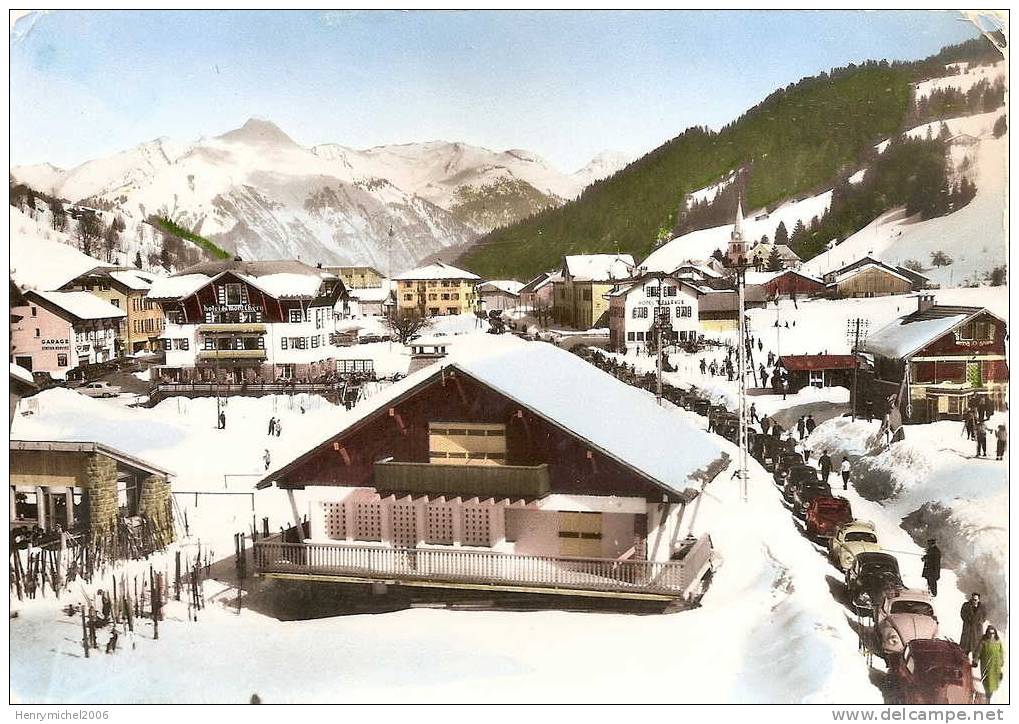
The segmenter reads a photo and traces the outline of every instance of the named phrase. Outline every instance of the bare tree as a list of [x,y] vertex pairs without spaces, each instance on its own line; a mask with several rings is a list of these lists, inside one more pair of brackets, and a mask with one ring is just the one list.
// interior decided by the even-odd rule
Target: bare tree
[[423,331],[432,325],[432,319],[417,313],[410,313],[402,315],[394,315],[386,318],[385,325],[395,339],[402,344],[406,344],[419,335]]
[[105,253],[105,260],[108,264],[113,262],[115,252],[119,250],[119,233],[117,221],[115,219],[104,231],[103,236],[102,247]]
[[81,250],[86,255],[93,256],[98,247],[98,244],[103,234],[102,224],[97,214],[85,213],[78,220],[75,233],[77,239]]
[[552,318],[552,306],[547,302],[536,302],[532,310],[532,314],[539,325],[543,328],[547,328]]
[[54,198],[50,201],[51,223],[53,230],[62,231],[66,229],[66,221],[67,217],[65,209],[62,202],[58,198]]

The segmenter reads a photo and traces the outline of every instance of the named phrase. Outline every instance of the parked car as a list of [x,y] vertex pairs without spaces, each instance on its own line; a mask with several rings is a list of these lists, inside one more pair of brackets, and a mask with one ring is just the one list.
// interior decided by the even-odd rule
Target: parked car
[[697,414],[705,417],[709,412],[711,406],[709,401],[699,397],[695,397],[690,403],[688,408]]
[[804,464],[802,456],[798,453],[785,452],[777,454],[774,468],[773,477],[776,483],[781,486],[784,486],[786,482],[786,475],[791,467]]
[[881,551],[874,524],[867,521],[854,520],[838,527],[830,543],[831,559],[843,571],[848,571],[852,566],[858,554]]
[[894,589],[887,592],[884,598],[875,609],[874,614],[876,637],[882,656],[890,661],[902,653],[906,645],[916,639],[935,639],[938,634],[938,622],[933,609],[932,598],[927,591],[918,589]]
[[975,703],[975,691],[971,666],[966,652],[956,643],[942,639],[916,639],[905,646],[901,657],[896,657],[889,672],[896,685],[896,697],[901,704],[921,705],[966,705]]
[[846,572],[845,587],[850,608],[863,617],[872,615],[874,606],[881,601],[888,590],[894,588],[904,588],[896,558],[886,552],[862,552],[857,555],[851,568]]
[[793,511],[794,515],[800,518],[805,518],[807,508],[814,499],[821,498],[832,498],[833,494],[829,485],[818,479],[811,479],[807,478],[795,485],[793,496]]
[[83,395],[95,398],[102,398],[115,397],[121,393],[121,388],[116,386],[111,385],[107,382],[102,381],[86,383],[76,390]]
[[806,508],[805,519],[805,527],[808,535],[825,540],[830,539],[835,533],[838,527],[853,520],[851,505],[845,498],[820,496],[810,501]]

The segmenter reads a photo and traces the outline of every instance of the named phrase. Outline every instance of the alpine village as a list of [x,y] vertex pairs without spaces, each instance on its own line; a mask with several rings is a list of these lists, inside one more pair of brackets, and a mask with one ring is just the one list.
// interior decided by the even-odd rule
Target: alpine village
[[[604,155],[572,175],[531,152],[440,141],[365,147],[300,143],[274,122],[256,117],[222,134],[230,119],[180,125],[182,138],[121,145],[123,123],[81,140],[79,160],[57,167],[31,145],[10,167],[9,391],[10,683],[12,703],[648,702],[983,706],[1008,702],[1009,377],[1007,202],[1007,32],[952,21],[962,40],[891,61],[901,49],[796,78],[735,114],[702,98],[703,125],[678,126],[640,151]],[[94,32],[57,12],[12,22],[12,92],[33,103],[37,53],[58,53]],[[413,14],[404,19],[371,13],[332,20],[336,48],[395,23],[477,23],[478,51],[503,31],[499,14]],[[112,65],[93,104],[144,72],[141,46],[100,57]],[[62,103],[78,124],[105,124],[105,110],[82,110],[77,70]],[[103,16],[144,38],[162,13],[112,14]],[[230,13],[190,11],[188,21],[205,43]],[[278,11],[280,53],[306,14]],[[377,123],[353,95],[327,112]],[[440,117],[419,113],[418,136],[431,138]],[[378,144],[403,132],[379,117]],[[294,122],[295,132],[318,141],[316,126]],[[33,135],[65,127],[39,121]],[[569,12],[540,21],[573,22]]]

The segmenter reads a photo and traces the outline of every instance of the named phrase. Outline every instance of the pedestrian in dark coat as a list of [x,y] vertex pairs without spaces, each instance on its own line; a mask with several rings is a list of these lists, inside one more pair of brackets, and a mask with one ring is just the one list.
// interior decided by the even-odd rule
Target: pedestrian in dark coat
[[805,436],[805,420],[804,416],[800,416],[800,417],[796,424],[796,427],[799,438],[801,441]]
[[805,421],[805,425],[806,433],[808,436],[813,432],[816,427],[816,423],[812,415],[808,415]]
[[220,411],[218,419],[218,429],[226,429],[226,419],[225,412]]
[[824,451],[818,460],[821,476],[825,484],[828,484],[828,480],[832,469],[832,461],[827,451]]
[[751,423],[758,422],[759,418],[757,414],[756,407],[754,403],[752,403],[749,410],[750,421]]
[[980,646],[986,620],[986,609],[980,600],[980,595],[974,592],[968,601],[963,604],[960,610],[960,616],[962,620],[963,626],[960,636],[960,646],[972,657],[972,666],[977,667]]
[[759,338],[757,341],[757,344],[759,352],[762,351],[763,351],[763,343]]
[[941,551],[933,538],[928,540],[928,547],[921,559],[923,563],[922,576],[928,583],[928,590],[932,596],[937,596],[937,589],[941,571]]
[[771,425],[771,420],[766,413],[760,420],[760,427],[761,425],[762,434],[767,435],[769,432]]
[[977,449],[976,456],[979,457],[986,457],[987,435],[988,430],[983,421],[975,421],[975,429]]
[[974,412],[972,408],[968,408],[964,414],[964,427],[967,439],[969,440],[973,440],[975,436],[974,432],[975,420]]
[[996,460],[1002,460],[1007,446],[1008,435],[1006,427],[1004,424],[999,424],[996,430]]

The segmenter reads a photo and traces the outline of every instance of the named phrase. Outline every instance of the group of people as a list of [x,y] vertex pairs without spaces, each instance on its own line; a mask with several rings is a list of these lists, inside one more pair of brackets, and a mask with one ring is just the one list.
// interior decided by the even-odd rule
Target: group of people
[[[974,406],[967,409],[963,416],[963,423],[964,431],[968,440],[976,441],[976,457],[987,457],[987,437],[991,431],[986,424],[987,418],[982,407]],[[996,443],[996,460],[1002,460],[1007,446],[1008,438],[1007,427],[1003,424],[999,424],[993,432]]]
[[[273,416],[269,419],[267,436],[272,436],[279,437],[281,433],[281,423],[278,417]],[[302,414],[303,412],[303,404],[302,406]]]
[[[990,703],[992,696],[1000,684],[1004,662],[1003,648],[996,627],[987,624],[986,605],[982,603],[980,594],[974,591],[968,600],[961,606],[960,615],[963,624],[959,644],[969,657],[973,668],[979,667],[986,696],[986,703]],[[927,548],[921,559],[923,564],[922,577],[927,581],[929,594],[937,596],[942,564],[942,554],[935,538],[927,540]]]

